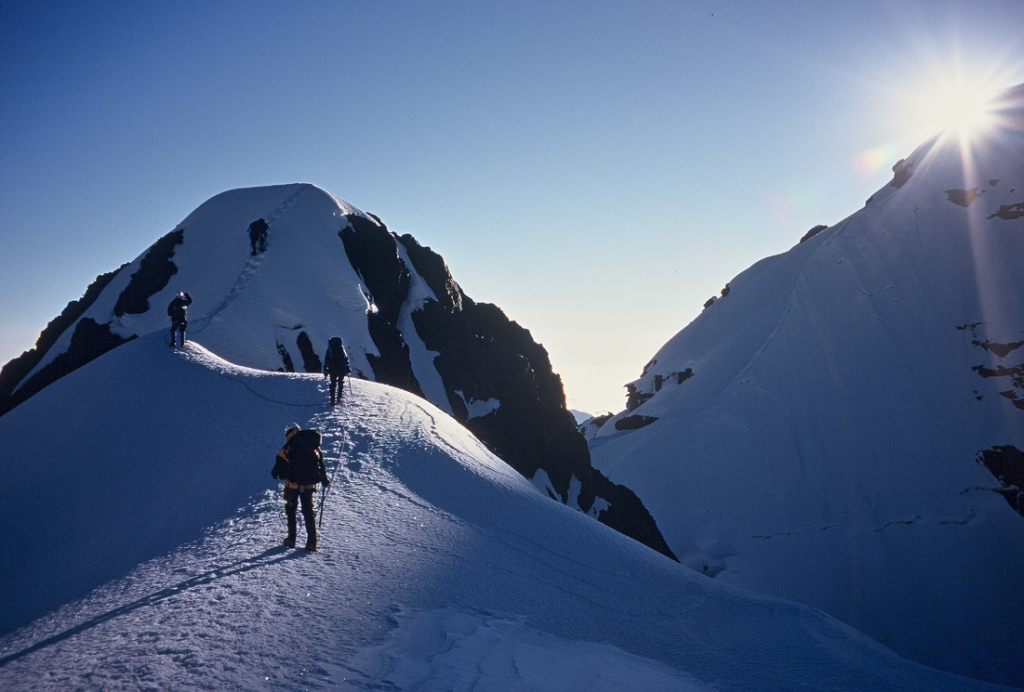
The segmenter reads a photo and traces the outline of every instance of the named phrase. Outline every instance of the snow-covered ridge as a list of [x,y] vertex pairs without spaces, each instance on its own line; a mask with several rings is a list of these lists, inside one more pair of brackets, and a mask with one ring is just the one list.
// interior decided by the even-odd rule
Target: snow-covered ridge
[[[0,522],[5,528],[0,547],[9,557],[0,568],[0,589],[10,597],[0,616],[0,688],[14,690],[120,689],[217,690],[362,689],[366,688],[588,690],[635,688],[649,690],[979,690],[995,688],[911,664],[856,631],[804,606],[753,595],[710,580],[545,497],[449,416],[422,398],[373,382],[355,381],[343,408],[323,406],[325,382],[313,374],[274,373],[233,364],[197,345],[173,352],[156,333],[134,340],[76,370],[0,418],[5,454],[0,459]],[[289,550],[278,545],[284,530],[279,489],[268,473],[286,423],[294,420],[322,431],[329,470],[336,474],[324,508],[320,554]],[[42,502],[24,488],[39,488],[56,501]]]

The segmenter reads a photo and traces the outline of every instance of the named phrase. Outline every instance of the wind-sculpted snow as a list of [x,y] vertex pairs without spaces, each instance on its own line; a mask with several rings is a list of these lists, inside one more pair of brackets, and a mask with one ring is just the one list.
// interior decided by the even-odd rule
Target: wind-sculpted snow
[[909,658],[986,679],[1024,685],[1024,602],[1020,597],[1024,568],[1024,522],[1015,509],[1020,506],[1016,450],[1024,449],[1024,392],[1020,343],[1024,338],[1024,222],[998,213],[1021,199],[1024,192],[1024,90],[1018,88],[1014,108],[1003,113],[1004,128],[991,132],[968,152],[945,138],[926,143],[896,167],[894,181],[875,194],[864,209],[808,238],[785,253],[762,260],[728,283],[730,290],[664,345],[631,388],[631,408],[588,430],[594,464],[614,481],[634,489],[654,515],[671,548],[684,564],[724,582],[810,604],[866,632]]
[[[135,340],[87,364],[0,419],[5,448],[0,506],[3,555],[0,586],[6,598],[0,642],[0,688],[7,690],[270,690],[319,689],[684,690],[979,690],[992,688],[909,663],[866,637],[816,611],[785,601],[748,594],[699,575],[542,495],[447,414],[422,399],[383,385],[355,380],[341,408],[323,407],[323,379],[310,375],[273,373],[232,365],[198,345],[172,352],[156,334]],[[285,424],[293,421],[321,430],[333,483],[323,513],[322,553],[308,554],[278,545],[285,529],[278,489],[268,473]],[[24,488],[38,488],[54,499],[41,503]],[[94,403],[110,390],[119,396]]]

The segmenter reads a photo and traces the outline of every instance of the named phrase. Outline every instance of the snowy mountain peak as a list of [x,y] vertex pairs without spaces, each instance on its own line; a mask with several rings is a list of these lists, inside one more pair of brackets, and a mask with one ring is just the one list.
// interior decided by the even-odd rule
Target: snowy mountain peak
[[[408,235],[396,236],[378,219],[314,185],[298,184],[226,191],[205,202],[134,261],[101,278],[42,333],[35,349],[8,364],[0,374],[0,412],[6,411],[104,353],[137,338],[158,333],[169,345],[167,306],[180,291],[190,294],[187,336],[229,362],[267,371],[320,373],[328,338],[343,337],[355,376],[388,384],[422,396],[461,422],[521,474],[552,490],[551,495],[667,555],[672,555],[649,513],[627,488],[614,485],[592,468],[586,444],[567,409],[560,379],[553,371],[546,351],[496,306],[474,302],[457,286],[442,257]],[[268,226],[265,239],[250,238],[249,227],[259,218]]]
[[813,605],[862,630],[914,660],[989,679],[1024,685],[1020,667],[1005,664],[1024,657],[1019,627],[1024,611],[1016,592],[1024,564],[1024,378],[1024,86],[1006,92],[996,111],[996,127],[968,143],[948,134],[930,140],[894,166],[894,179],[873,195],[864,208],[779,255],[758,262],[728,283],[728,290],[659,350],[630,389],[628,409],[587,430],[596,467],[639,493],[682,562],[721,581]]

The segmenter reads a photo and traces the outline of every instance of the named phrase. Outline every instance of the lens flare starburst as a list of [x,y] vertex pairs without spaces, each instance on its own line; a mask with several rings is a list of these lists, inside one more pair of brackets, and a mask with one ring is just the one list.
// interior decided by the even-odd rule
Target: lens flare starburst
[[932,134],[941,133],[947,136],[969,141],[976,138],[993,125],[994,121],[992,102],[996,92],[985,84],[973,82],[962,76],[955,75],[951,78],[940,82],[924,92],[916,99],[918,112],[915,117],[920,121],[922,130]]

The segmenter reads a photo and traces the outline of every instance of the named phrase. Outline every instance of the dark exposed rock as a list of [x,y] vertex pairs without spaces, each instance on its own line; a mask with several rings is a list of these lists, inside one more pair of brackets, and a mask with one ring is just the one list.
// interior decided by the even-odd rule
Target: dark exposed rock
[[114,307],[114,314],[118,317],[128,314],[139,314],[147,312],[150,308],[148,299],[166,287],[170,279],[179,270],[171,260],[176,246],[183,243],[184,230],[180,228],[165,235],[152,245],[141,261],[139,270],[132,274],[128,285],[119,296]]
[[581,509],[587,511],[592,504],[595,496],[603,498],[609,503],[609,507],[599,512],[597,518],[602,523],[674,560],[678,561],[665,541],[652,516],[637,495],[627,487],[612,482],[595,469],[591,469],[591,476],[582,480],[583,488],[579,500]]
[[401,309],[408,296],[411,274],[399,255],[397,243],[393,235],[379,219],[375,222],[359,216],[349,216],[347,225],[338,232],[352,266],[362,279],[372,301],[373,308],[367,315],[368,330],[381,355],[367,354],[376,381],[404,389],[422,395],[422,390],[413,373],[408,347],[398,326]]
[[100,275],[89,285],[81,299],[70,302],[58,317],[54,318],[41,332],[34,347],[7,363],[0,372],[0,416],[65,374],[58,369],[50,370],[46,375],[41,371],[14,393],[18,385],[36,366],[65,330],[75,323],[94,302],[102,291],[110,282],[127,264],[117,270]]
[[[1024,363],[1013,365],[997,364],[994,368],[983,365],[973,366],[971,369],[983,378],[1009,378],[1012,389],[1000,391],[999,395],[1011,401],[1015,407],[1024,411]],[[1007,343],[1000,343],[989,340],[982,340],[977,337],[977,329],[984,323],[979,322],[956,327],[961,331],[970,331],[973,337],[971,344],[992,353],[1000,358],[1004,358],[1024,345],[1024,341]],[[980,400],[984,397],[979,395],[976,399]]]
[[657,421],[657,417],[636,414],[634,415],[625,417],[615,422],[615,428],[620,431],[640,429]]
[[374,379],[379,382],[391,385],[422,396],[422,390],[413,372],[412,368],[409,348],[396,324],[388,321],[381,312],[371,312],[367,314],[368,331],[378,349],[379,356],[368,352],[366,356],[374,372]]
[[1024,364],[1013,366],[1007,366],[1000,364],[994,368],[990,368],[983,365],[974,366],[972,369],[981,376],[986,378],[999,377],[1009,377],[1014,386],[1024,390]]
[[999,211],[989,216],[988,219],[997,218],[1005,220],[1013,220],[1024,217],[1024,201],[1008,205],[1000,205]]
[[[475,302],[463,293],[450,274],[442,258],[407,235],[400,239],[410,261],[437,297],[426,301],[421,309],[411,313],[416,331],[428,350],[438,353],[434,362],[444,384],[448,402],[456,419],[465,424],[488,448],[528,479],[542,469],[564,503],[574,476],[582,483],[579,505],[585,512],[599,496],[611,505],[597,514],[599,521],[675,560],[650,514],[630,489],[612,483],[591,465],[587,442],[577,429],[573,415],[566,408],[561,378],[554,373],[546,350],[534,341],[529,331],[507,317],[496,305]],[[499,400],[499,406],[485,416],[470,418],[465,402]]]
[[717,297],[713,296],[707,300],[703,305],[703,308],[706,309],[708,308],[716,302],[717,298]]
[[671,380],[675,380],[677,384],[681,384],[692,377],[694,373],[691,367],[684,370],[676,372],[671,372],[666,375],[656,374],[653,379],[654,391],[656,392],[660,391],[664,383]]
[[46,386],[120,345],[136,338],[134,335],[126,339],[111,332],[108,323],[101,324],[90,318],[84,318],[77,321],[68,350],[54,358],[51,362],[42,368],[11,397],[12,403],[11,408],[41,390]]
[[1011,352],[1024,345],[1024,341],[1015,342],[1004,344],[988,341],[973,340],[971,343],[991,352],[1002,358],[1007,356]]
[[827,229],[829,227],[826,225],[820,224],[815,226],[805,233],[799,242],[802,243],[812,238],[821,232]]
[[431,248],[422,246],[408,233],[398,238],[417,272],[424,279],[436,298],[446,310],[461,310],[463,295],[461,290],[454,280],[442,256],[434,252]]
[[1024,411],[1024,399],[1020,398],[1015,390],[1007,390],[1005,391],[999,392],[999,395],[1010,400],[1014,406]]
[[1002,488],[997,490],[1007,501],[1015,511],[1024,516],[1024,452],[1012,445],[996,446],[978,453],[976,461],[986,467],[1001,484]]
[[977,187],[973,187],[968,189],[948,189],[944,191],[949,201],[966,208],[978,198],[984,191],[979,191]]
[[901,188],[909,180],[913,173],[912,168],[913,164],[905,162],[905,159],[900,159],[897,163],[893,165],[892,169],[894,173],[894,177],[890,185],[896,188]]
[[643,392],[638,390],[635,383],[630,383],[625,385],[627,390],[627,400],[626,405],[627,411],[634,411],[653,397],[654,393]]
[[[528,332],[509,320],[494,306],[476,304],[463,295],[463,311],[446,310],[439,302],[431,300],[412,315],[417,332],[427,348],[439,353],[434,362],[444,383],[448,402],[456,418],[461,421],[496,453],[526,477],[532,477],[539,468],[544,468],[558,491],[565,495],[572,473],[590,465],[584,439],[575,432],[575,420],[565,408],[560,379],[551,372],[546,352],[528,347],[526,340],[535,347]],[[500,407],[487,417],[469,419],[464,400],[500,400]]]
[[397,324],[401,308],[407,297],[411,278],[410,272],[399,256],[395,238],[383,224],[376,224],[360,216],[349,216],[347,225],[339,231],[347,255],[352,266],[362,279],[373,300],[376,309],[390,323]]
[[303,330],[298,336],[296,342],[303,360],[303,366],[306,373],[321,373],[323,368],[322,361],[313,348],[312,342],[308,334]]

